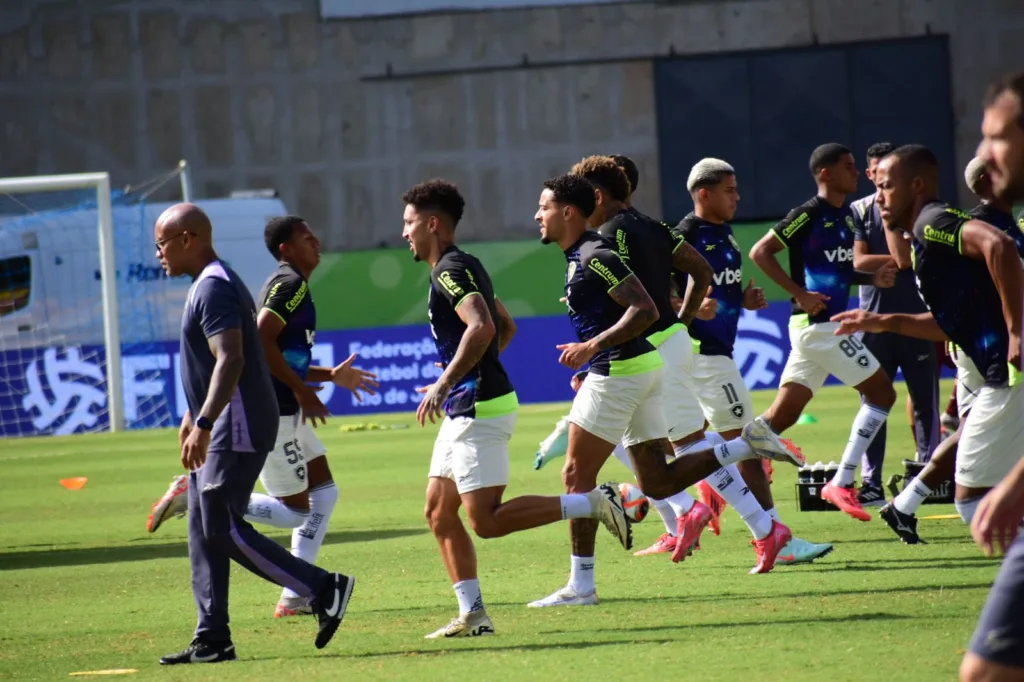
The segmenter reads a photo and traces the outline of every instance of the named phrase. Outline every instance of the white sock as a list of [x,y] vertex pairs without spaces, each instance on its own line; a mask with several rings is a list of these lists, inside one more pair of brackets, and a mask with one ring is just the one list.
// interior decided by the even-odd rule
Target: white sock
[[569,587],[576,591],[579,595],[585,595],[594,592],[596,588],[594,574],[594,557],[580,557],[573,555],[571,558],[571,570],[569,583]]
[[879,429],[886,421],[888,414],[886,410],[864,403],[860,408],[852,424],[849,441],[843,454],[840,467],[831,482],[841,487],[847,487],[854,483],[856,469],[862,457],[873,440]]
[[628,469],[635,474],[632,462],[625,447],[620,443],[616,445],[612,453],[612,455]]
[[964,523],[968,525],[972,523],[978,507],[983,498],[980,497],[964,501],[956,500],[954,502],[956,509]]
[[781,523],[781,517],[776,507],[772,507],[771,509],[767,510],[767,514],[775,521]]
[[594,518],[597,513],[588,494],[566,494],[560,496],[563,519],[584,518]]
[[652,500],[653,505],[658,512],[662,519],[667,532],[674,537],[677,535],[677,516],[671,505],[668,501],[662,500]]
[[260,493],[252,493],[250,499],[245,516],[246,521],[282,528],[296,528],[302,525],[308,517],[308,513],[292,509],[276,498]]
[[[685,489],[679,492],[665,499],[665,500],[671,507],[677,517],[683,516],[691,510],[696,501]],[[679,447],[675,448],[675,454],[677,458],[684,456],[688,453],[694,453],[709,450],[711,445],[703,438],[701,440]]]
[[714,446],[713,450],[716,457],[719,462],[723,467],[756,457],[753,450],[750,447],[740,436],[729,441]]
[[728,504],[732,506],[741,517],[751,531],[755,539],[762,539],[771,533],[773,518],[767,514],[744,481],[741,474],[734,464],[717,471],[706,479],[707,483],[715,487]]
[[[339,496],[338,488],[333,481],[329,481],[309,492],[310,506],[310,513],[306,522],[293,531],[291,550],[293,555],[314,565],[328,529],[330,519]],[[282,592],[282,598],[297,597],[298,595],[286,587]]]
[[895,509],[901,513],[913,515],[932,491],[929,487],[922,482],[919,477],[915,477],[896,497],[893,502]]
[[460,617],[474,611],[483,610],[484,606],[482,596],[478,579],[467,579],[459,582],[453,585],[459,606]]
[[707,441],[708,445],[712,447],[720,445],[726,442],[726,439],[718,433],[708,431],[710,432],[705,432],[705,440]]

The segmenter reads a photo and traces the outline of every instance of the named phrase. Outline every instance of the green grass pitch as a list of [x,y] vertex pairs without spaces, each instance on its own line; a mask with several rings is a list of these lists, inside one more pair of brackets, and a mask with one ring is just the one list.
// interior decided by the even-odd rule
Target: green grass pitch
[[[435,427],[420,430],[409,413],[371,418],[379,424],[410,424],[410,429],[342,433],[339,418],[320,430],[341,495],[319,563],[357,576],[358,584],[345,622],[328,649],[315,651],[312,618],[272,619],[278,589],[234,567],[231,597],[232,626],[240,661],[216,666],[158,667],[158,657],[187,645],[196,619],[189,584],[185,522],[174,518],[152,536],[144,530],[149,508],[179,469],[174,431],[3,441],[0,455],[0,680],[59,680],[76,671],[134,668],[138,680],[336,680],[340,679],[489,680],[683,679],[704,682],[740,680],[861,680],[865,676],[904,680],[952,680],[998,564],[982,556],[959,521],[923,520],[919,528],[929,545],[901,545],[878,518],[863,524],[838,513],[798,513],[794,505],[795,469],[777,464],[774,489],[784,519],[801,538],[836,543],[836,552],[813,565],[777,569],[767,576],[746,575],[754,560],[748,532],[732,510],[725,512],[721,537],[705,532],[702,550],[678,566],[664,556],[634,558],[601,529],[596,571],[601,606],[572,609],[526,609],[525,604],[564,585],[569,567],[567,528],[561,524],[478,544],[481,583],[498,636],[473,640],[426,642],[422,636],[454,616],[457,604],[422,514],[425,479]],[[566,409],[564,405],[524,406],[512,445],[512,471],[508,494],[559,492],[559,463],[535,473],[530,463],[537,444]],[[789,432],[812,461],[839,459],[858,400],[849,388],[824,389],[808,409],[820,422]],[[901,396],[891,421],[887,475],[912,451]],[[663,529],[654,512],[636,531],[637,548],[653,541]],[[89,483],[79,492],[62,489],[59,478],[87,475]],[[612,460],[604,470],[604,480],[628,480],[626,470]],[[952,507],[928,505],[921,515],[951,513]],[[756,407],[766,407],[772,394],[755,394]],[[270,529],[270,534],[286,542],[286,532]]]

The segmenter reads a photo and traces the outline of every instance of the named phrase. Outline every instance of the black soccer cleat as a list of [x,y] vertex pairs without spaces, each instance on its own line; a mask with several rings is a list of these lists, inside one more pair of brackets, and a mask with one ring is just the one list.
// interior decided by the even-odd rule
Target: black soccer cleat
[[316,648],[321,649],[327,645],[334,635],[344,617],[355,583],[355,578],[335,573],[330,576],[328,586],[318,595],[316,606],[314,611],[318,618],[319,628],[315,643]]
[[890,503],[883,506],[879,512],[879,515],[900,538],[905,544],[926,544],[919,536],[917,532],[917,520],[914,514],[906,514],[901,512],[895,508],[894,504]]
[[180,652],[163,656],[160,660],[160,665],[171,665],[195,663],[212,663],[236,660],[235,645],[229,641],[225,642],[207,643],[196,637],[187,648]]
[[862,507],[882,506],[886,504],[886,497],[883,488],[864,483],[859,489],[858,494],[858,500]]

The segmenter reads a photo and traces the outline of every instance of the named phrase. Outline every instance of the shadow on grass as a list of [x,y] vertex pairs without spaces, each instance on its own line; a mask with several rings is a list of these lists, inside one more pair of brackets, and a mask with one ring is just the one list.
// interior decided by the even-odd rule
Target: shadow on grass
[[[92,565],[169,558],[183,558],[188,556],[187,540],[183,539],[170,542],[151,542],[151,536],[129,540],[134,544],[113,546],[0,553],[0,571],[62,566]],[[325,544],[333,544],[387,540],[424,534],[428,532],[428,528],[405,528],[377,530],[328,532],[325,538]],[[271,537],[285,545],[290,542],[289,536],[281,536],[276,532]]]
[[[452,647],[450,642],[445,642],[446,648],[420,648],[358,653],[329,653],[318,657],[350,660],[413,657],[455,656],[469,654],[478,656],[487,653],[522,653],[542,651],[579,650],[612,646],[645,644],[654,645],[678,644],[679,638],[661,638],[653,639],[631,637],[626,639],[599,641],[592,640],[496,646],[488,646],[484,643],[490,639],[476,640],[480,645]],[[913,618],[905,615],[876,613],[859,616],[847,616],[821,617],[753,622],[749,621],[638,627],[608,627],[603,625],[600,631],[622,633],[670,630],[675,631],[751,627],[774,627],[780,625],[819,624],[836,624],[857,621],[867,622],[872,621],[907,620]],[[586,631],[568,631],[552,630],[535,634],[546,636],[555,635],[585,635]],[[245,661],[279,660],[279,658],[246,657]]]

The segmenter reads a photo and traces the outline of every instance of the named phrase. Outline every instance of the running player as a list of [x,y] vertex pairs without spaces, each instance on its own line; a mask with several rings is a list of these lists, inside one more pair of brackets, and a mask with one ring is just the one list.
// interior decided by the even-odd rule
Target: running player
[[[916,461],[928,462],[939,441],[938,393],[939,362],[936,344],[925,340],[913,339],[892,334],[865,334],[861,340],[876,358],[889,377],[895,377],[898,369],[902,370],[908,393],[908,419],[917,448]],[[870,272],[894,262],[876,204],[876,192],[851,203],[854,225],[853,265],[858,271]],[[867,285],[860,286],[860,307],[873,312],[918,314],[927,311],[917,291],[913,275],[909,268],[898,273],[893,287],[882,289]],[[882,483],[882,473],[886,448],[887,430],[883,423],[862,459],[862,483],[857,497],[862,506],[883,506],[886,501]],[[881,159],[894,149],[892,144],[883,141],[868,148],[866,174],[869,180],[874,181],[874,171]]]
[[879,204],[884,222],[894,229],[913,232],[914,266],[921,294],[931,312],[918,315],[900,314],[881,315],[862,311],[850,311],[834,316],[833,320],[841,323],[836,334],[882,330],[940,341],[952,341],[971,358],[984,380],[965,421],[956,456],[956,508],[965,522],[970,523],[984,494],[998,484],[1021,458],[1020,442],[1024,442],[1024,392],[1019,381],[1021,318],[1024,305],[1024,274],[1014,242],[1005,233],[937,200],[938,162],[928,149],[915,144],[896,149],[878,167]]
[[[692,373],[701,407],[709,429],[706,438],[713,444],[736,437],[754,415],[750,393],[732,356],[741,309],[756,310],[767,306],[762,290],[754,287],[753,278],[744,289],[741,252],[728,222],[735,214],[739,196],[735,169],[725,161],[707,157],[693,166],[686,185],[694,202],[694,210],[673,230],[708,259],[714,271],[712,290],[690,328],[695,350]],[[746,522],[756,541],[770,531],[772,519],[781,524],[780,516],[773,501],[768,477],[760,462],[748,461],[739,464],[736,478],[745,482],[738,496],[705,481],[697,484],[704,502],[710,506],[725,507],[716,497],[722,494]],[[833,551],[832,544],[815,544],[794,537],[780,552],[776,564],[808,563]],[[678,288],[685,289],[685,283],[677,283]]]
[[[586,489],[619,441],[628,448],[639,486],[654,499],[666,499],[720,469],[743,459],[766,457],[797,463],[802,460],[788,450],[762,421],[756,420],[745,428],[741,437],[720,446],[665,462],[672,451],[663,409],[661,392],[663,360],[643,335],[659,317],[658,307],[634,273],[623,263],[613,242],[587,229],[589,216],[591,224],[622,212],[622,200],[628,193],[628,181],[614,162],[603,170],[597,188],[580,175],[569,174],[545,181],[536,216],[544,243],[557,243],[567,258],[565,298],[579,342],[557,346],[562,352],[558,362],[575,370],[589,362],[590,370],[574,400],[570,415],[569,445],[562,477],[568,493]],[[537,607],[598,604],[594,576],[594,523],[575,519],[570,525],[573,544],[569,585],[542,599],[529,604]]]
[[425,394],[416,414],[421,425],[444,415],[433,450],[426,493],[426,518],[437,541],[459,603],[459,615],[443,627],[425,636],[429,639],[495,634],[480,592],[474,546],[458,514],[463,505],[474,532],[481,538],[494,538],[567,519],[601,520],[628,550],[632,533],[616,484],[592,485],[585,494],[569,494],[558,497],[524,496],[501,502],[509,474],[508,446],[517,417],[518,399],[498,356],[510,340],[515,327],[510,316],[494,293],[490,277],[479,261],[455,246],[455,230],[464,212],[464,200],[456,186],[443,180],[432,180],[415,185],[404,194],[403,238],[407,240],[415,260],[427,263],[431,267],[428,318],[445,370],[433,385],[419,389]]
[[[320,261],[320,243],[308,224],[298,216],[272,217],[264,230],[265,244],[279,265],[262,287],[257,325],[272,379],[280,415],[276,441],[259,476],[268,494],[252,493],[244,518],[249,522],[293,529],[291,547],[293,555],[311,563],[315,562],[339,494],[325,456],[326,450],[312,429],[330,413],[320,400],[316,389],[307,383],[331,383],[349,389],[359,399],[361,390],[372,394],[376,376],[352,366],[355,354],[335,368],[311,366],[311,353],[316,331],[316,310],[307,281]],[[166,494],[154,506],[146,527],[154,533],[166,518],[186,513],[188,477],[176,476]],[[311,613],[307,600],[285,587],[275,609],[274,618]]]
[[[1008,682],[1024,680],[1024,624],[1020,616],[1024,606],[1024,540],[1017,536],[1024,512],[1024,463],[1018,463],[1011,472],[982,502],[972,527],[975,540],[989,555],[993,549],[993,537],[999,538],[1000,550],[1008,552],[984,608],[960,672],[961,682]],[[978,154],[986,162],[994,193],[1001,201],[1016,202],[1024,200],[1024,71],[996,82],[988,91],[982,128],[983,138]],[[1015,351],[1010,348],[1011,362]]]
[[[955,345],[950,344],[950,355],[957,368],[956,392],[959,422],[957,431],[939,445],[928,464],[904,489],[892,502],[880,511],[880,516],[905,543],[915,544],[921,541],[917,532],[916,511],[936,487],[954,477],[958,446],[965,421],[978,394],[985,383],[985,376],[975,364],[970,355]],[[1024,259],[1024,235],[1016,226],[1010,213],[1012,206],[996,198],[983,160],[976,156],[965,169],[965,183],[983,202],[968,214],[1002,231],[1013,239],[1019,255]]]
[[[871,517],[859,503],[854,485],[855,470],[896,399],[892,382],[873,355],[856,337],[836,338],[833,333],[837,325],[828,321],[833,314],[847,309],[850,284],[873,284],[879,287],[892,287],[897,269],[893,263],[870,274],[855,272],[853,265],[853,216],[844,203],[848,195],[856,190],[858,173],[852,153],[842,145],[832,143],[816,147],[808,163],[819,190],[815,197],[793,210],[754,246],[749,256],[773,280],[793,297],[790,325],[791,351],[780,381],[780,389],[770,409],[762,416],[778,434],[792,426],[830,373],[857,390],[865,399],[853,422],[850,438],[835,478],[821,489],[821,497],[856,519],[868,522]],[[789,248],[789,273],[778,263],[777,253]]]

